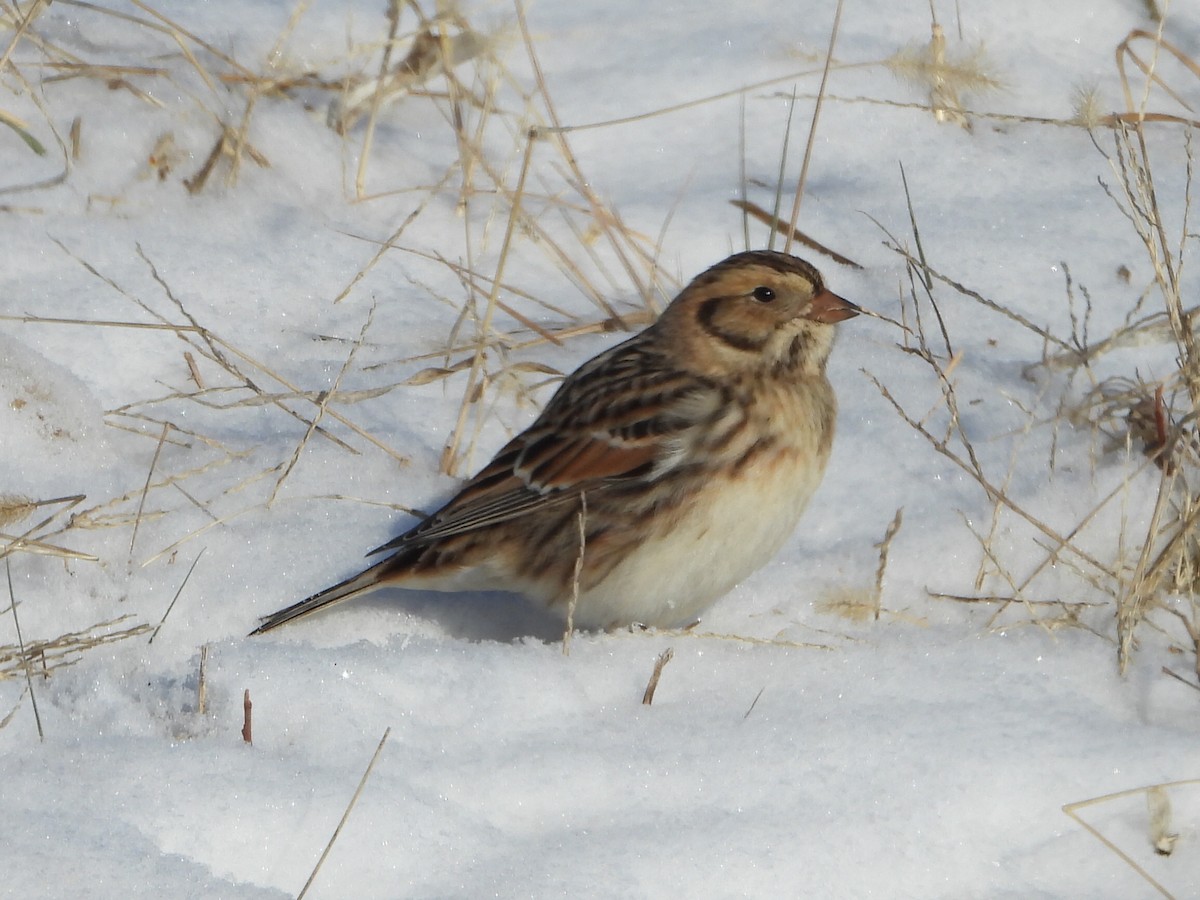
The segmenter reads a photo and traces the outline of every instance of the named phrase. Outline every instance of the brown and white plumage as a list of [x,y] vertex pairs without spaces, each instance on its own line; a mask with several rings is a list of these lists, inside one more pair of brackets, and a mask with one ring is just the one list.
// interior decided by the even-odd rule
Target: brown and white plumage
[[753,251],[734,255],[693,279],[650,328],[587,362],[565,380],[536,421],[502,448],[495,458],[432,517],[372,552],[389,555],[352,578],[264,618],[256,634],[380,587],[432,590],[507,590],[526,594],[566,616],[580,555],[579,515],[583,511],[585,538],[573,622],[582,628],[609,628],[636,623],[663,627],[689,623],[735,584],[768,561],[794,529],[825,468],[833,439],[836,403],[824,369],[834,338],[833,324],[858,314],[858,308],[827,290],[817,270],[802,260],[779,252]]

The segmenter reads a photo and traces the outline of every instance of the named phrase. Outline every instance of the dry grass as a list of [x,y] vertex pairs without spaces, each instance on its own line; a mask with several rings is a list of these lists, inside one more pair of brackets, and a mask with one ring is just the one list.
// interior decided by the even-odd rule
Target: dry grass
[[1152,876],[1135,857],[1144,856],[1144,849],[1121,844],[1118,839],[1107,835],[1097,826],[1085,821],[1081,814],[1085,809],[1102,807],[1107,804],[1116,804],[1128,798],[1143,796],[1145,801],[1144,847],[1149,847],[1158,856],[1171,856],[1179,836],[1174,832],[1170,794],[1188,788],[1195,788],[1200,781],[1190,779],[1179,781],[1150,785],[1070,803],[1062,807],[1062,811],[1100,841],[1106,848],[1134,870],[1151,887],[1163,897],[1172,898],[1177,896]]
[[[388,254],[416,251],[404,245],[407,229],[451,198],[463,223],[461,247],[437,261],[457,280],[463,296],[444,298],[459,309],[444,348],[386,363],[359,364],[356,355],[367,339],[373,303],[331,383],[308,386],[290,378],[192,310],[146,250],[136,249],[159,296],[147,298],[61,242],[62,252],[137,313],[129,319],[67,319],[28,315],[3,317],[30,327],[148,330],[182,343],[188,382],[115,407],[106,416],[111,429],[154,441],[142,484],[80,509],[38,537],[43,552],[53,552],[47,540],[74,529],[127,529],[131,563],[144,566],[174,555],[213,529],[276,503],[314,439],[352,456],[380,451],[402,466],[408,460],[382,436],[357,424],[352,408],[405,386],[455,379],[461,391],[459,412],[443,453],[442,470],[457,475],[469,464],[498,392],[515,390],[522,397],[561,376],[556,368],[516,355],[586,335],[647,325],[676,286],[657,264],[657,241],[631,230],[595,191],[571,148],[569,132],[556,113],[520,3],[513,27],[497,34],[478,28],[452,4],[440,4],[433,15],[416,2],[390,2],[376,41],[353,46],[326,70],[294,67],[287,52],[309,8],[306,2],[294,4],[269,51],[260,58],[239,58],[216,36],[206,36],[143,0],[129,13],[66,1],[85,36],[93,24],[118,25],[161,45],[152,58],[95,61],[56,44],[36,27],[45,5],[29,7],[5,53],[6,61],[18,46],[28,51],[21,70],[45,86],[92,79],[153,109],[170,109],[158,96],[176,92],[211,121],[212,142],[190,171],[185,160],[198,149],[181,147],[176,132],[163,131],[141,165],[148,178],[180,182],[193,194],[237,187],[247,160],[260,167],[271,163],[252,143],[256,117],[266,103],[325,104],[329,124],[356,151],[349,198],[362,204],[408,192],[417,197],[411,212],[390,235],[374,244],[333,302],[356,298],[364,277]],[[413,103],[430,107],[440,116],[459,153],[432,185],[383,184],[376,172],[382,117],[403,117]],[[590,315],[545,302],[543,292],[506,278],[510,258],[518,251],[547,259],[592,307]],[[299,427],[298,438],[286,454],[262,461],[251,475],[244,470],[262,449],[224,438],[218,414],[259,416],[262,429]],[[412,364],[423,356],[441,363],[369,389],[343,390],[350,374]],[[201,511],[204,522],[166,544],[139,552],[152,522],[156,536],[176,509]],[[66,177],[85,149],[86,116],[61,143]],[[524,53],[534,83],[522,83],[505,62],[508,52]],[[35,530],[11,538],[7,552],[32,550]],[[641,304],[619,309],[608,297],[639,296]],[[118,209],[124,198],[110,195],[92,199]],[[263,482],[271,485],[265,500],[250,492]],[[803,174],[796,185],[793,219],[803,192]],[[249,494],[247,503],[231,508],[227,499]],[[732,93],[744,96],[758,86],[749,84]],[[48,183],[19,185],[34,192]]]
[[642,704],[647,706],[652,705],[658,685],[665,667],[673,658],[674,652],[671,647],[667,647],[657,657],[642,698]]
[[[390,735],[391,728],[389,726],[384,732],[344,812],[303,887],[297,896],[297,900],[305,896],[319,874],[320,870],[347,821],[354,807],[358,801]],[[248,709],[249,697],[247,690],[246,697],[246,703]]]
[[[1155,312],[1147,290],[1122,329],[1098,339],[1088,333],[1087,296],[1067,280],[1073,332],[1060,336],[939,271],[925,256],[914,211],[911,242],[888,237],[908,266],[904,351],[925,363],[940,389],[933,409],[910,413],[877,381],[907,423],[980,485],[993,506],[990,525],[977,535],[983,560],[974,593],[956,592],[960,600],[995,605],[994,625],[1014,607],[1045,628],[1082,622],[1093,602],[1072,597],[1050,602],[1038,593],[1044,573],[1070,566],[1087,585],[1119,599],[1119,651],[1124,668],[1139,624],[1154,609],[1169,611],[1195,644],[1197,609],[1164,606],[1164,597],[1194,585],[1200,563],[1200,504],[1186,484],[1195,447],[1189,436],[1200,388],[1188,310],[1177,288],[1184,231],[1168,241],[1153,186],[1144,129],[1192,123],[1182,79],[1200,75],[1195,62],[1159,34],[1133,30],[1116,50],[1117,65],[1146,83],[1139,97],[1127,78],[1125,111],[1098,113],[1094,95],[1082,90],[1071,118],[1053,119],[995,114],[977,105],[1004,85],[982,50],[955,40],[933,19],[928,41],[906,46],[884,61],[846,63],[836,60],[837,18],[819,66],[609,122],[564,124],[555,107],[521,3],[510,28],[492,32],[472,21],[454,4],[389,3],[372,40],[347,47],[342,57],[300,68],[288,53],[310,7],[299,1],[289,10],[270,49],[260,58],[238,58],[218,36],[201,34],[142,0],[131,14],[62,0],[84,33],[102,19],[157,42],[156,53],[119,62],[90,60],[55,44],[37,29],[48,4],[28,5],[0,59],[1,69],[19,48],[28,55],[13,75],[37,105],[39,90],[75,79],[94,81],[157,112],[172,91],[184,98],[181,117],[202,110],[211,133],[205,147],[181,147],[175,132],[165,129],[139,165],[146,178],[180,182],[193,194],[235,189],[250,169],[272,163],[253,142],[258,114],[270,103],[321,108],[346,147],[345,196],[358,205],[411,196],[410,212],[383,238],[365,237],[361,263],[329,301],[362,305],[357,338],[327,338],[346,344],[334,377],[292,378],[248,349],[237,334],[215,327],[141,248],[136,249],[157,295],[148,299],[61,243],[65,255],[131,307],[130,320],[3,316],[28,327],[143,330],[178,343],[185,377],[111,409],[106,420],[113,431],[150,441],[143,483],[86,506],[83,496],[23,533],[0,535],[0,555],[33,551],[92,561],[63,538],[74,529],[127,529],[130,561],[143,566],[170,558],[212,531],[291,497],[286,489],[316,442],[352,459],[374,453],[401,467],[408,458],[356,413],[356,407],[409,387],[439,382],[458,392],[460,405],[442,455],[442,470],[459,475],[475,461],[478,440],[502,393],[528,400],[562,373],[529,356],[542,346],[649,323],[676,285],[658,262],[661,241],[632,229],[595,189],[570,146],[573,133],[684,113],[714,103],[751,100],[780,83],[793,85],[791,99],[815,99],[799,175],[788,177],[788,122],[771,210],[749,199],[743,176],[744,237],[749,244],[751,217],[775,233],[857,266],[796,226],[822,104],[881,104],[918,110],[945,122],[1014,121],[1090,128],[1114,167],[1112,194],[1144,241],[1163,308]],[[1018,324],[1045,345],[1038,367],[1087,386],[1061,403],[1061,422],[1094,429],[1109,444],[1136,442],[1162,474],[1160,507],[1147,540],[1128,535],[1115,555],[1098,555],[1080,535],[1130,488],[1115,490],[1070,530],[1054,529],[1008,489],[1013,470],[986,471],[959,416],[955,368],[964,363],[941,317],[937,295],[946,289]],[[414,282],[413,291],[455,310],[444,345],[392,359],[362,361],[376,305],[363,297],[364,280],[381,262],[399,253],[439,265],[457,290]],[[429,183],[398,183],[386,160],[386,125],[432,109],[457,151]],[[1172,379],[1091,378],[1092,367],[1108,352],[1158,338],[1177,342],[1185,362]],[[43,123],[20,123],[0,110],[0,120],[39,147],[59,145],[62,173],[10,189],[32,193],[68,178],[87,146],[87,118],[60,137],[48,112]],[[825,88],[831,70],[880,65],[925,95],[924,102],[832,95]],[[412,228],[450,205],[463,224],[459,245],[434,258],[407,242]],[[995,537],[1012,517],[1028,525],[1041,541],[1042,562],[1019,576],[997,550]],[[522,280],[516,257],[550,264],[583,302],[550,302],[543,286]],[[268,449],[229,438],[221,422],[235,416],[255,416],[258,431],[287,430],[295,439]],[[900,515],[882,542],[875,589],[859,591],[875,620],[883,613],[883,570]],[[35,501],[0,502],[0,527],[13,530],[5,515],[27,516]],[[167,537],[165,522],[198,511],[203,520]],[[528,81],[512,70],[518,56],[533,75]],[[790,216],[782,215],[785,187],[792,197]],[[1164,76],[1158,58],[1165,53],[1174,67]],[[370,387],[344,388],[361,373]],[[91,199],[120,208],[118,196]],[[802,93],[794,86],[816,83],[815,94]],[[611,296],[638,298],[619,307]]]
[[[255,140],[260,113],[273,103],[325,108],[327,125],[345,142],[344,194],[354,204],[412,198],[408,213],[383,239],[365,237],[361,264],[329,301],[361,307],[357,338],[324,337],[346,346],[331,376],[296,377],[251,348],[240,328],[214,324],[205,305],[174,285],[175,276],[140,246],[134,248],[147,288],[130,288],[137,273],[115,271],[54,239],[65,260],[129,310],[129,315],[75,319],[19,313],[0,316],[18,328],[130,332],[171,347],[179,366],[148,387],[130,386],[131,398],[107,411],[105,421],[128,455],[145,454],[141,478],[108,496],[43,499],[4,497],[0,505],[0,557],[48,553],[78,564],[119,562],[134,568],[174,562],[182,552],[194,557],[173,598],[147,617],[156,627],[124,617],[0,651],[0,677],[46,675],[106,643],[148,633],[154,642],[181,598],[210,533],[285,501],[323,499],[378,505],[372,498],[305,498],[288,488],[317,442],[352,461],[368,454],[402,467],[409,459],[356,410],[397,390],[439,382],[460,393],[459,410],[442,456],[442,470],[457,475],[473,464],[479,437],[503,392],[532,403],[534,392],[562,377],[558,369],[530,357],[540,347],[649,324],[678,284],[657,262],[671,214],[654,237],[634,231],[593,187],[553,103],[520,2],[511,28],[492,34],[468,19],[454,4],[389,3],[374,40],[347,47],[344,56],[299,69],[288,52],[310,7],[304,0],[293,4],[267,53],[253,58],[228,49],[223,36],[204,34],[145,0],[128,12],[64,0],[86,51],[60,46],[39,29],[49,3],[26,5],[0,61],[43,119],[27,123],[0,108],[0,123],[16,130],[34,153],[58,146],[61,167],[49,177],[0,187],[29,196],[73,178],[75,166],[89,159],[90,110],[75,118],[62,136],[41,96],[73,81],[91,81],[164,123],[146,148],[131,147],[131,179],[122,191],[87,198],[92,209],[120,213],[146,186],[179,184],[193,197],[231,191],[272,161]],[[384,260],[399,253],[437,265],[456,288],[413,282],[411,293],[449,304],[456,311],[443,346],[389,360],[365,353],[377,302],[363,297],[367,277]],[[433,111],[458,152],[429,183],[396,183],[395,167],[379,162],[395,151],[386,125]],[[461,240],[436,258],[409,242],[410,231],[449,206],[461,223]],[[577,296],[552,303],[543,284],[526,280],[531,259],[548,263]],[[144,56],[122,60],[92,33],[126,32]],[[802,173],[795,185],[792,228],[778,230],[792,242],[816,123],[815,113]],[[71,547],[86,533],[91,544],[123,546],[122,558],[103,559]],[[261,443],[251,435],[294,434],[292,441]],[[822,70],[797,73],[799,78],[828,77],[832,54]],[[513,59],[532,71],[532,82],[513,72]],[[209,132],[198,145],[193,125],[198,118]],[[762,85],[744,85],[729,94],[744,98]]]
[[[939,388],[939,400],[924,414],[910,411],[873,375],[876,386],[907,424],[980,486],[992,505],[990,527],[983,533],[970,529],[980,548],[982,562],[973,593],[934,595],[965,603],[995,606],[988,626],[1013,625],[1009,609],[1022,609],[1028,622],[1050,630],[1065,626],[1108,631],[1092,613],[1099,608],[1113,615],[1119,671],[1126,672],[1144,625],[1161,630],[1174,622],[1200,676],[1200,491],[1195,423],[1200,414],[1200,358],[1193,320],[1197,308],[1184,305],[1181,278],[1189,238],[1192,152],[1190,130],[1182,135],[1187,162],[1184,195],[1164,200],[1156,189],[1147,135],[1148,123],[1191,126],[1188,117],[1147,111],[1152,96],[1183,104],[1180,94],[1155,69],[1160,49],[1167,51],[1189,77],[1200,76],[1200,67],[1159,37],[1148,63],[1130,48],[1156,36],[1134,31],[1116,50],[1122,78],[1129,58],[1146,79],[1139,97],[1125,80],[1128,110],[1091,120],[1093,143],[1109,164],[1114,180],[1100,183],[1138,237],[1152,276],[1118,329],[1097,339],[1091,334],[1092,300],[1063,263],[1070,334],[1058,334],[936,270],[925,255],[910,197],[911,243],[888,234],[887,246],[904,260],[910,277],[900,304],[916,338],[901,348],[926,364]],[[1007,472],[984,467],[975,445],[984,438],[963,426],[954,371],[963,360],[945,326],[937,297],[946,289],[1021,327],[1043,346],[1042,358],[1027,369],[1026,376],[1043,384],[1041,403],[1049,401],[1059,412],[1049,421],[1028,412],[1027,426],[1007,436],[1014,448]],[[1049,526],[1036,498],[1018,499],[1009,487],[1015,471],[1035,464],[1022,448],[1034,429],[1053,428],[1046,482],[1053,485],[1060,427],[1080,428],[1094,437],[1093,465],[1104,454],[1121,453],[1133,463],[1126,477],[1067,530]],[[1173,343],[1177,367],[1169,376],[1148,382],[1134,372],[1127,376],[1101,375],[1097,366],[1109,353],[1163,345]],[[1026,547],[1010,558],[997,537],[1015,528],[1015,521],[1030,529],[1042,558],[1030,570]],[[1135,531],[1125,511],[1144,494],[1147,470],[1159,473],[1154,506],[1144,531]],[[1074,573],[1076,595],[1047,601],[1039,592],[1062,590],[1061,573]],[[1114,518],[1126,523],[1117,534],[1099,535]],[[980,593],[992,582],[1003,590]],[[1045,391],[1058,391],[1057,401],[1045,396]]]
[[[181,121],[201,110],[210,133],[204,148],[182,147],[174,131],[164,130],[138,164],[143,178],[182,184],[193,197],[229,189],[272,162],[253,141],[257,117],[269,104],[317,105],[346,146],[345,196],[356,204],[410,197],[409,213],[382,237],[364,236],[361,262],[328,302],[362,305],[356,337],[327,338],[344,345],[332,376],[290,376],[248,349],[240,334],[214,325],[140,247],[137,252],[157,294],[149,299],[60,243],[63,254],[130,307],[129,319],[77,320],[26,315],[0,316],[22,327],[139,331],[180,350],[178,383],[148,386],[106,414],[107,426],[146,458],[144,477],[108,498],[0,496],[0,558],[42,553],[87,566],[100,560],[71,546],[86,532],[109,531],[133,564],[145,566],[194,550],[195,558],[149,639],[154,640],[179,600],[211,531],[280,503],[315,443],[353,463],[369,453],[401,468],[409,459],[358,410],[396,391],[441,382],[460,399],[441,459],[444,472],[463,473],[502,392],[528,399],[562,373],[530,355],[584,336],[645,326],[676,286],[658,262],[662,238],[638,233],[597,193],[571,148],[572,134],[681,113],[791,85],[790,99],[816,101],[789,217],[782,214],[790,121],[770,211],[749,198],[743,174],[743,238],[749,246],[751,219],[844,265],[858,265],[797,227],[821,104],[886,105],[968,129],[980,121],[1089,129],[1113,171],[1106,189],[1137,235],[1153,273],[1119,329],[1092,335],[1090,297],[1064,267],[1071,332],[1059,334],[936,267],[926,254],[910,197],[910,238],[887,237],[909,276],[901,295],[903,351],[928,369],[936,397],[916,412],[897,399],[884,378],[873,380],[904,422],[979,486],[991,506],[985,527],[967,526],[982,560],[972,589],[932,594],[937,599],[991,611],[986,627],[1081,628],[1113,638],[1122,672],[1147,628],[1163,631],[1186,651],[1200,676],[1200,473],[1195,425],[1200,413],[1200,372],[1193,318],[1180,283],[1187,244],[1190,177],[1182,205],[1157,193],[1146,131],[1200,125],[1185,99],[1200,66],[1159,33],[1133,30],[1115,50],[1127,108],[1103,113],[1093,92],[1082,88],[1068,117],[998,114],[978,105],[1004,85],[980,47],[962,47],[933,20],[929,39],[875,63],[836,63],[836,23],[820,66],[617,120],[573,125],[559,120],[520,1],[511,32],[487,33],[450,3],[389,2],[376,37],[317,70],[296,68],[287,54],[309,6],[297,1],[262,59],[235,59],[220,36],[203,36],[141,0],[132,14],[61,0],[84,32],[100,16],[162,41],[153,55],[116,64],[80,58],[39,34],[49,2],[0,9],[11,36],[0,63],[41,116],[29,123],[0,107],[0,123],[18,134],[30,153],[59,156],[56,170],[34,182],[0,185],[0,194],[32,195],[66,181],[88,149],[88,119],[76,118],[65,136],[41,97],[49,86],[86,78],[160,113],[165,95],[182,94]],[[960,412],[959,378],[976,361],[956,345],[941,313],[948,296],[968,301],[1024,330],[1044,351],[1028,372],[1059,390],[1052,422],[1029,413],[1027,428],[1011,436],[1011,464],[992,468]],[[1017,496],[1011,485],[1017,466],[1041,465],[1025,451],[1030,434],[1045,427],[1093,434],[1095,459],[1125,453],[1129,474],[1067,528],[1049,525],[1036,497]],[[363,299],[365,279],[384,261],[401,254],[438,264],[453,286],[412,284],[408,293],[454,307],[444,346],[363,361],[377,304]],[[28,686],[0,725],[7,725],[37,682],[101,646],[152,632],[150,626],[124,616],[50,638],[0,646],[0,679],[24,678]],[[417,111],[435,110],[457,152],[428,184],[397,183],[387,165],[386,127]],[[817,607],[855,622],[914,619],[883,606],[888,559],[902,521],[900,510],[879,543],[874,585],[830,590]],[[851,65],[883,66],[923,96],[920,101],[830,94],[828,73]],[[1177,349],[1178,369],[1161,378],[1099,372],[1111,355],[1166,341]],[[1156,502],[1146,529],[1097,540],[1095,524],[1116,519],[1151,475],[1157,475]],[[433,260],[409,235],[448,204],[463,222],[459,244]],[[1160,853],[1174,848],[1168,793],[1190,781],[1142,789],[1149,804],[1147,839]],[[548,263],[584,302],[551,302],[542,286],[522,280],[517,258]],[[1166,896],[1166,889],[1077,812],[1125,794],[1068,804],[1066,811]],[[311,887],[389,738],[386,731],[301,895]],[[675,638],[826,649],[831,645],[688,631]],[[282,431],[290,437],[262,448],[223,423],[251,415],[256,435]],[[1001,536],[1017,527],[1035,543],[1012,554]],[[198,710],[205,714],[208,647],[201,647]],[[671,649],[658,658],[642,701],[649,705]],[[505,60],[523,52],[534,80],[525,84]],[[90,198],[97,208],[121,209],[123,196]],[[1054,481],[1057,436],[1044,469],[1047,485]],[[377,498],[305,497],[379,506]],[[244,737],[250,740],[250,698],[246,690]],[[19,46],[37,57],[9,65]],[[1062,572],[1073,573],[1074,588],[1062,591]],[[814,94],[797,91],[819,78]]]
[[66,633],[50,639],[25,641],[23,648],[19,645],[0,645],[0,680],[26,677],[27,669],[41,679],[57,670],[80,662],[89,650],[148,633],[151,627],[143,623],[127,624],[135,617],[126,615],[100,622],[83,629]]

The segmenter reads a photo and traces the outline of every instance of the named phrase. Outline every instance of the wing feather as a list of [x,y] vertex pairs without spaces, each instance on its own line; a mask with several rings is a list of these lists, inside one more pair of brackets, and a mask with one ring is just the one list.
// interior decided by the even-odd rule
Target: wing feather
[[576,502],[580,494],[637,477],[659,477],[678,456],[678,448],[685,432],[717,414],[722,396],[717,384],[683,372],[659,356],[645,332],[588,362],[560,387],[532,426],[512,440],[438,512],[416,527],[371,552],[401,551],[517,518],[539,509]]

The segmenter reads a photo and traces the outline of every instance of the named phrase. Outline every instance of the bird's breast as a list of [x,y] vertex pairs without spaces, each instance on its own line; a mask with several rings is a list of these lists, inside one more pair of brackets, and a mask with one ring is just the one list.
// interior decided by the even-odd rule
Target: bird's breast
[[[691,623],[718,598],[770,560],[793,532],[823,474],[831,446],[834,410],[832,396],[818,389],[798,404],[783,392],[770,404],[738,410],[737,433],[725,435],[709,450],[714,456],[698,475],[693,471],[686,495],[669,511],[642,522],[641,538],[599,583],[593,585],[580,597],[575,622],[586,627],[606,628],[635,622],[662,628]],[[666,478],[685,476],[669,472]]]

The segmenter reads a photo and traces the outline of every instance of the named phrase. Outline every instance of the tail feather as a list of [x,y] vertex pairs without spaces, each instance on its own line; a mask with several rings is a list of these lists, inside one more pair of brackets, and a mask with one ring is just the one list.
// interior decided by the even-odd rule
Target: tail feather
[[259,626],[250,633],[251,636],[264,633],[294,620],[310,615],[335,604],[348,600],[369,592],[381,586],[382,570],[390,564],[393,560],[387,559],[348,579],[296,603],[261,618]]

